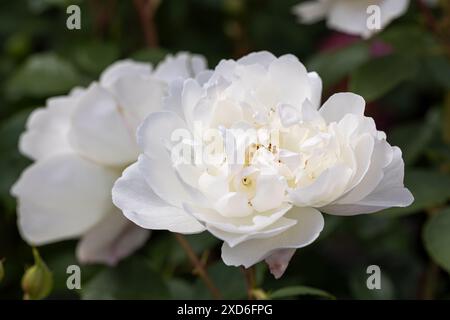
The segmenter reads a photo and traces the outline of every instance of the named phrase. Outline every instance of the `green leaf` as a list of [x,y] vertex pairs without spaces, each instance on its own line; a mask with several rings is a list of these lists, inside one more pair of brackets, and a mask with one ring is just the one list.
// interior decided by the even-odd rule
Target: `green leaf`
[[323,82],[323,86],[327,88],[337,83],[338,82],[351,72],[364,63],[369,60],[370,56],[368,47],[366,43],[357,43],[357,44],[346,47],[342,49],[321,53],[312,58],[307,64],[308,70],[315,71],[321,76]]
[[440,172],[432,170],[407,170],[405,173],[405,185],[410,190],[414,197],[414,202],[409,207],[401,208],[393,208],[385,210],[381,213],[392,216],[404,215],[418,212],[419,211],[441,205],[448,201],[450,198],[450,176]]
[[[45,248],[47,265],[52,270],[54,282],[54,285],[51,297],[57,296],[58,297],[73,297],[77,298],[80,294],[79,290],[72,290],[68,288],[66,282],[68,278],[67,268],[71,265],[79,265],[75,255],[76,251],[76,241],[70,241],[68,242],[63,242],[53,245],[52,248]],[[94,277],[103,268],[99,265],[95,265],[89,264],[87,265],[80,265],[82,285]]]
[[443,125],[442,131],[443,139],[448,146],[450,146],[450,89],[447,93],[444,103],[442,115],[442,127]]
[[98,274],[82,288],[82,299],[166,299],[170,297],[167,285],[162,279],[160,274],[153,269],[148,261],[140,257],[135,256],[122,262],[115,268],[107,268]]
[[[436,132],[438,132],[441,119],[440,113],[439,113],[437,108],[432,108],[426,116],[425,121],[417,122],[411,122],[394,127],[392,131],[389,135],[389,139],[392,145],[400,146],[403,158],[406,164],[413,164],[423,153],[429,145]],[[415,138],[411,140],[411,132],[415,132]]]
[[5,51],[10,55],[16,58],[19,58],[27,55],[29,52],[31,48],[31,41],[30,36],[24,33],[16,32],[18,33],[13,34],[6,40],[4,45],[5,47]]
[[441,86],[445,89],[450,89],[450,61],[443,56],[429,56],[424,61],[425,65],[428,69],[432,77],[436,82],[437,84]]
[[[30,110],[25,110],[15,114],[1,123],[0,124],[0,135],[2,138],[0,141],[0,176],[2,177],[0,180],[0,199],[9,207],[14,205],[13,199],[9,192],[12,185],[18,178],[23,169],[31,162],[20,154],[17,147],[20,134],[24,129],[26,120],[30,114]],[[13,206],[11,211],[15,211]]]
[[119,58],[119,51],[117,46],[109,43],[91,43],[76,47],[74,57],[76,63],[80,68],[89,73],[96,76],[100,74],[103,70]]
[[333,299],[331,300],[337,299],[333,295],[323,290],[311,287],[305,286],[294,286],[290,287],[286,287],[275,291],[269,294],[270,299],[279,299],[306,295],[311,296],[315,296],[328,299]]
[[393,46],[396,52],[400,52],[406,55],[416,55],[426,53],[433,50],[438,45],[437,41],[433,38],[432,34],[428,32],[423,28],[415,24],[403,25],[393,26],[392,28],[388,28],[378,36],[382,41]]
[[[208,267],[207,271],[212,281],[218,289],[224,299],[245,299],[247,292],[246,283],[244,275],[241,269],[239,268],[227,266],[221,261],[220,261],[215,264],[209,267]],[[196,297],[199,297],[205,299],[210,299],[211,297],[210,293],[207,290],[204,283],[198,278],[196,285],[197,289],[197,293]]]
[[425,225],[423,232],[423,239],[427,252],[436,263],[448,272],[450,273],[450,207],[432,215]]
[[7,83],[7,93],[12,98],[18,98],[25,96],[39,98],[66,93],[75,86],[81,84],[81,77],[73,65],[64,59],[52,53],[44,53],[42,54],[36,54],[32,56],[21,66]]
[[69,5],[74,4],[78,4],[82,1],[80,0],[29,0],[28,2],[31,10],[37,13],[41,13],[41,12],[55,7],[58,8],[63,9],[65,10]]
[[349,285],[353,298],[363,300],[389,300],[395,298],[395,289],[392,281],[390,277],[381,268],[380,281],[380,289],[369,289],[367,286],[367,280],[371,275],[364,272],[352,272]]
[[396,55],[391,55],[372,60],[362,65],[352,73],[350,83],[350,91],[361,95],[368,101],[373,101],[383,96],[404,81],[410,79],[415,75],[417,68],[417,61],[411,57]]
[[173,278],[168,281],[168,286],[170,291],[170,295],[172,299],[176,299],[189,300],[195,299],[195,293],[194,286],[190,285],[187,281],[180,279],[177,278]]

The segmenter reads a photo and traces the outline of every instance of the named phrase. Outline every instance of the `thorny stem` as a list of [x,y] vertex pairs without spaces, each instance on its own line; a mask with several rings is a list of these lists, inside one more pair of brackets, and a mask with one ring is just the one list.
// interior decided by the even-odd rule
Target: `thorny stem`
[[175,237],[178,242],[186,253],[194,269],[199,276],[205,284],[212,295],[215,299],[223,299],[221,294],[210,278],[204,266],[199,259],[193,250],[191,246],[185,237],[181,234],[175,233]]
[[158,39],[156,27],[154,20],[155,11],[156,7],[154,0],[133,0],[134,5],[139,16],[142,30],[143,31],[146,44],[149,48],[154,48],[158,47]]

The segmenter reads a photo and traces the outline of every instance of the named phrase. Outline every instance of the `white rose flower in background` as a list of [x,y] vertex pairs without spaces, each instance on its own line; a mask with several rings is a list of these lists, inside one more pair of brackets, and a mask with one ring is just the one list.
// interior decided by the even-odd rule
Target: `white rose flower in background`
[[[298,16],[299,22],[308,24],[316,22],[325,18],[329,28],[342,32],[355,35],[359,35],[365,38],[369,37],[383,29],[393,20],[406,12],[409,5],[409,0],[314,0],[301,3],[293,7],[293,13]],[[368,13],[367,10],[370,5],[377,5],[380,9],[380,30],[368,28],[367,23],[369,17],[372,12]]]
[[[146,229],[164,229],[179,233],[192,234],[206,230],[223,241],[222,259],[228,265],[249,267],[265,259],[276,278],[282,275],[295,250],[312,243],[323,229],[324,221],[320,211],[340,215],[351,215],[374,212],[393,206],[407,206],[414,200],[411,194],[403,185],[403,162],[400,149],[389,145],[383,132],[377,131],[373,119],[364,116],[365,101],[360,96],[350,93],[335,94],[320,108],[321,80],[316,73],[307,71],[295,56],[287,55],[277,58],[266,51],[248,55],[238,60],[222,60],[210,76],[187,80],[172,90],[165,102],[164,110],[149,115],[138,130],[138,143],[141,153],[137,162],[126,169],[113,187],[113,201],[131,221]],[[215,132],[220,137],[232,136],[245,153],[240,162],[226,146],[222,148],[209,144]],[[198,153],[189,153],[183,162],[175,155],[181,150],[186,151],[201,149],[201,162],[197,158]],[[256,137],[240,140],[239,132],[257,132]]]
[[145,243],[150,233],[128,221],[112,203],[111,192],[113,184],[126,166],[136,161],[139,152],[135,140],[135,130],[147,114],[160,109],[162,98],[168,91],[168,83],[196,75],[207,67],[203,57],[184,53],[168,57],[153,71],[150,64],[125,60],[114,63],[101,74],[99,82],[95,82],[85,89],[75,89],[70,95],[48,99],[46,107],[33,111],[27,122],[26,129],[20,139],[19,148],[22,153],[35,161],[24,172],[12,188],[12,194],[18,199],[18,225],[22,237],[32,245],[41,245],[67,239],[80,238],[77,248],[77,259],[83,263],[104,263],[113,265]]

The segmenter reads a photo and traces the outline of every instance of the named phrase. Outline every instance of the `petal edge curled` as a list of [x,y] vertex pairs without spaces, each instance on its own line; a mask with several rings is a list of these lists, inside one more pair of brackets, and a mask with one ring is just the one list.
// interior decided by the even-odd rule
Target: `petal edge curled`
[[178,207],[173,206],[165,202],[155,194],[148,185],[140,172],[138,163],[136,162],[125,170],[122,175],[116,182],[112,190],[113,202],[124,214],[131,221],[145,229],[168,230],[174,232],[189,234],[198,233],[204,231],[204,227],[198,221]]

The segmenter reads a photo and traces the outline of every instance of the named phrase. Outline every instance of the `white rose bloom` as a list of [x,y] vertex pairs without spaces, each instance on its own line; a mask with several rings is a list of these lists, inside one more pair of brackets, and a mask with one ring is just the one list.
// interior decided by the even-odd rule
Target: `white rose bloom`
[[[386,27],[391,21],[405,13],[409,5],[409,0],[313,0],[301,3],[293,7],[293,13],[297,15],[300,22],[307,24],[314,23],[322,19],[326,19],[328,27],[335,30],[346,33],[360,36],[367,38]],[[380,29],[369,29],[367,21],[374,11],[368,11],[368,6],[375,5],[380,8]]]
[[[288,55],[277,58],[266,51],[247,55],[238,61],[228,60],[221,61],[209,78],[186,79],[182,86],[173,89],[165,102],[165,110],[149,115],[138,130],[138,142],[141,152],[138,161],[126,169],[113,188],[113,201],[131,221],[146,229],[163,229],[186,234],[198,233],[206,230],[223,241],[222,258],[227,265],[248,267],[265,259],[276,278],[281,276],[295,250],[312,243],[323,229],[324,221],[320,211],[340,215],[351,215],[374,212],[393,206],[408,206],[413,200],[411,193],[403,187],[403,162],[400,149],[389,145],[383,132],[377,131],[373,119],[364,116],[365,103],[362,97],[351,93],[334,94],[319,110],[322,85],[319,76],[313,72],[309,73],[296,57]],[[220,137],[232,136],[244,152],[241,162],[229,148],[211,148],[210,142],[215,132]],[[196,158],[198,153],[189,154],[182,163],[177,155],[180,150],[189,151],[191,147],[202,150],[200,161]],[[258,132],[256,136],[240,140],[239,131]],[[221,146],[233,140],[223,139]]]
[[20,139],[19,148],[22,153],[35,161],[22,174],[10,191],[18,199],[18,224],[22,237],[32,245],[41,245],[67,239],[80,238],[77,248],[77,257],[81,263],[104,263],[112,265],[144,244],[149,235],[149,231],[139,227],[127,220],[113,204],[111,198],[112,185],[125,167],[136,161],[139,152],[135,140],[135,130],[148,113],[160,110],[162,97],[168,93],[168,82],[194,76],[207,67],[203,57],[180,52],[176,57],[170,56],[152,72],[152,65],[125,60],[114,63],[103,72],[98,83],[94,82],[86,89],[76,89],[68,96],[49,98],[46,107],[33,111],[27,122],[26,129]]

